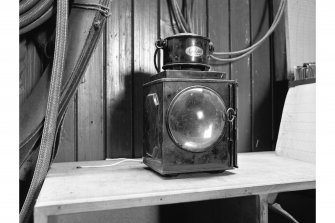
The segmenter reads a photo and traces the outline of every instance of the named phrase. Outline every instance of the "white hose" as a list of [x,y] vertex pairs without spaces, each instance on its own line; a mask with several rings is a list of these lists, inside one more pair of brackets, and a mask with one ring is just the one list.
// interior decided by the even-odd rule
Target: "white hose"
[[236,57],[230,58],[220,58],[213,55],[210,57],[218,61],[225,62],[232,62],[238,60],[239,60],[250,54],[255,50],[271,35],[278,25],[281,18],[285,10],[286,0],[281,0],[281,2],[277,13],[274,19],[274,21],[273,23],[267,32],[261,39],[251,46],[242,50],[230,52],[215,52],[212,54],[221,55],[231,55],[245,53],[241,55]]

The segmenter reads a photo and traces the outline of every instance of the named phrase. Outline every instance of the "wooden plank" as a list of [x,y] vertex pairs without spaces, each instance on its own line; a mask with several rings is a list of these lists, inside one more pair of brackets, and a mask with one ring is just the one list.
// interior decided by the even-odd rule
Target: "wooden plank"
[[[229,0],[212,0],[208,2],[208,34],[210,39],[214,45],[215,51],[220,52],[230,52],[230,36],[229,21],[230,17],[229,12]],[[228,63],[224,63],[215,61],[216,60],[211,60],[211,70],[216,71],[221,71],[226,73],[228,78],[230,78],[230,68]]]
[[[279,23],[272,36],[272,42],[271,46],[272,50],[272,57],[273,55],[272,62],[273,60],[272,66],[274,79],[273,82],[273,142],[276,143],[280,124],[283,107],[288,88],[288,75],[286,46],[286,42],[285,13]],[[278,10],[279,5],[282,0],[272,0],[272,17],[274,18]]]
[[[251,145],[251,101],[250,62],[250,55],[238,61],[231,63],[231,78],[238,81],[239,85],[238,90],[238,135],[237,148],[238,152],[245,152],[250,151]],[[231,50],[234,51],[244,49],[250,45],[250,21],[249,0],[242,0],[240,1],[230,1],[230,38]]]
[[42,212],[44,211],[38,210],[34,210],[34,222],[43,223],[48,223],[48,216],[44,215],[46,214]]
[[133,157],[142,157],[143,120],[143,96],[142,85],[150,79],[148,78],[156,73],[154,66],[153,59],[155,48],[155,42],[158,37],[158,9],[159,5],[157,1],[147,0],[141,1],[134,1],[134,40],[133,44],[134,54],[133,69],[134,67],[133,78],[133,148]]
[[97,42],[97,46],[91,58],[86,72],[78,89],[78,160],[94,160],[105,159],[104,134],[104,114],[103,91],[103,75],[104,70],[103,55],[103,37]]
[[76,109],[75,109],[77,104],[75,102],[74,98],[69,102],[67,111],[64,118],[63,126],[61,134],[60,139],[58,150],[54,162],[71,162],[76,161],[77,153],[76,155],[77,150],[76,143],[76,124],[77,126],[76,119],[76,112],[75,114]]
[[215,175],[206,173],[183,174],[173,178],[162,177],[147,169],[144,164],[140,163],[141,159],[136,162],[127,162],[114,166],[96,168],[82,167],[87,165],[91,166],[110,165],[120,160],[116,160],[81,162],[59,163],[53,164],[44,183],[35,207],[35,211],[42,211],[46,216],[63,214],[124,208],[159,205],[186,202],[255,195],[288,191],[315,189],[315,165],[310,163],[279,156],[274,152],[254,152],[239,154],[239,168]]
[[48,220],[49,223],[69,223],[67,222],[76,223],[104,223],[108,222],[117,223],[157,223],[161,222],[159,206],[151,206],[147,207],[143,207],[120,209],[110,210],[94,212],[76,213],[77,214],[58,215],[49,217]]
[[21,41],[20,39],[19,52],[19,61],[20,59],[19,66],[20,73],[19,76],[19,89],[20,87],[19,96],[19,103],[21,106],[21,104],[24,100],[26,97],[25,93],[26,95],[24,84],[24,78],[26,78],[27,74],[27,65],[28,67],[27,60],[27,41],[26,39],[22,39]]
[[[279,23],[273,34],[273,48],[274,56],[273,61],[275,81],[282,81],[287,80],[287,68],[286,41],[286,37],[285,18],[285,14],[284,14]],[[278,10],[281,0],[272,0],[272,17],[274,18]]]
[[132,26],[132,0],[118,0],[111,3],[111,15],[108,19],[107,23],[106,54],[107,63],[106,78],[106,141],[107,157],[132,157],[132,72],[132,43],[133,39]]
[[316,153],[316,83],[310,83],[308,84],[300,85],[290,88],[287,94],[282,115],[276,150],[279,155],[307,162],[316,163]]
[[[268,38],[252,55],[252,150],[257,151],[272,150],[272,77],[270,65],[271,65],[270,58],[270,42]],[[269,28],[269,1],[265,0],[252,0],[250,9],[251,17],[251,42],[254,43],[261,38],[262,38]]]
[[37,49],[34,43],[31,39],[22,39],[20,42],[20,81],[19,79],[20,87],[19,101],[20,105],[21,105],[24,100],[29,96],[42,74],[43,68],[42,59],[39,55],[37,51]]
[[268,223],[268,194],[261,194],[256,196],[257,208],[258,213],[257,214],[258,221],[256,222],[263,223]]

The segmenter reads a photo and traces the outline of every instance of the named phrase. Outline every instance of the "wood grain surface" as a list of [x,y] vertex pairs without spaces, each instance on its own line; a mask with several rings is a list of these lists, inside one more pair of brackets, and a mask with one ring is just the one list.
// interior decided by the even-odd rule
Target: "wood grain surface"
[[132,129],[133,123],[132,100],[133,102],[132,94],[133,90],[132,87],[133,83],[132,76],[133,48],[132,50],[133,37],[132,24],[133,24],[132,1],[128,0],[120,1],[113,1],[110,7],[112,15],[108,18],[106,30],[106,77],[105,82],[106,112],[106,143],[107,157],[132,157]]
[[77,161],[77,154],[78,156],[77,149],[76,128],[77,124],[76,115],[77,97],[75,96],[69,103],[67,110],[67,111],[64,118],[63,127],[61,128],[65,129],[61,132],[59,145],[56,157],[55,158],[54,162],[66,162]]
[[[90,160],[123,157],[142,157],[142,85],[152,75],[156,73],[153,62],[153,56],[155,48],[155,42],[159,37],[163,38],[176,33],[175,24],[168,10],[168,0],[147,1],[115,0],[110,6],[111,15],[108,20],[105,32],[102,36],[76,97],[69,108],[65,120],[62,136],[62,141],[56,161]],[[236,62],[224,64],[211,60],[212,70],[226,72],[230,78],[237,80],[239,84],[238,139],[238,152],[248,152],[257,147],[260,150],[271,150],[273,137],[272,103],[276,100],[272,95],[272,86],[275,74],[277,80],[281,80],[284,75],[285,70],[282,66],[285,46],[285,33],[280,31],[285,29],[282,22],[279,29],[275,34],[273,47],[274,53],[270,53],[271,47],[268,41],[250,56]],[[193,2],[193,7],[189,9],[191,13],[191,25],[193,32],[209,37],[213,41],[216,51],[240,50],[247,47],[265,32],[269,25],[272,11],[266,0],[245,0],[233,1],[206,0]],[[28,39],[20,42],[20,103],[27,97],[39,75],[36,71],[40,68],[39,58],[34,47]],[[274,8],[278,7],[278,1],[273,1]],[[274,56],[275,64],[269,63]],[[186,1],[191,6],[191,0]],[[177,3],[181,6],[182,0]]]
[[20,66],[19,70],[20,70],[19,78],[20,88],[19,100],[20,106],[24,100],[28,98],[34,87],[37,83],[42,74],[43,70],[43,63],[42,58],[39,54],[33,40],[28,38],[23,38],[25,39],[20,40],[20,44],[19,48],[20,50],[19,54]]
[[[273,147],[272,140],[272,77],[270,65],[270,41],[268,38],[259,48],[253,52],[251,57],[252,81],[252,103],[252,151],[263,151]],[[258,0],[256,1],[251,1],[250,5],[251,23],[251,42],[253,43],[257,42],[261,38],[262,38],[269,28],[269,13],[270,5],[268,0]]]
[[86,71],[78,89],[78,160],[100,160],[106,158],[104,140],[104,121],[105,119],[104,114],[103,91],[103,74],[104,70],[103,39],[101,37],[97,44],[97,46],[91,58]]
[[[229,52],[230,50],[230,7],[229,9],[230,4],[229,0],[212,0],[208,2],[208,36],[213,43],[215,47],[215,51],[220,52]],[[211,70],[220,71],[225,72],[230,79],[230,68],[229,63],[225,63],[214,61],[216,60],[211,60]]]
[[274,152],[239,153],[239,168],[227,171],[221,174],[198,173],[192,174],[182,174],[176,177],[165,178],[146,168],[139,158],[137,162],[125,162],[116,166],[93,168],[77,168],[81,166],[95,166],[113,164],[120,160],[118,160],[60,163],[53,164],[45,181],[35,206],[35,219],[45,216],[82,212],[157,205],[224,198],[245,196],[290,191],[310,189],[315,188],[315,165],[301,161],[279,156]]
[[153,58],[154,52],[156,48],[155,46],[155,42],[158,38],[158,5],[159,7],[158,1],[146,0],[134,1],[134,37],[133,48],[134,52],[133,65],[133,115],[133,129],[129,131],[133,131],[133,157],[142,157],[143,131],[143,94],[142,85],[148,81],[149,77],[157,73],[154,67]]
[[[252,121],[251,106],[251,94],[252,90],[251,86],[252,80],[250,55],[245,58],[230,64],[231,68],[231,79],[237,80],[239,84],[238,91],[238,139],[237,144],[238,152],[248,152],[252,147],[251,140],[252,132],[251,125]],[[239,1],[230,1],[230,25],[230,39],[231,51],[237,51],[245,48],[250,46],[250,19],[249,0],[243,0]]]

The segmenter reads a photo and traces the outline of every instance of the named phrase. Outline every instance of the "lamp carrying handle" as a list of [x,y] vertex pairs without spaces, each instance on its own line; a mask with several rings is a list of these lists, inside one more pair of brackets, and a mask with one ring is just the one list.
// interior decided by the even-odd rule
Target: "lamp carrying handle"
[[157,64],[157,55],[160,49],[164,49],[166,46],[166,41],[161,39],[158,39],[155,43],[156,49],[154,55],[154,62],[155,68],[158,73],[160,72],[160,69]]

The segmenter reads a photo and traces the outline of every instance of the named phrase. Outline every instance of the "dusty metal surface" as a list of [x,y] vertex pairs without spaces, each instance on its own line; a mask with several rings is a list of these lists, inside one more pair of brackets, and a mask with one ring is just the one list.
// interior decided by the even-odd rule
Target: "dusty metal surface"
[[[229,122],[231,114],[227,114],[227,110],[236,110],[236,105],[235,100],[236,82],[229,80],[222,79],[225,75],[218,72],[201,72],[185,71],[167,71],[157,74],[158,77],[151,78],[152,82],[144,86],[144,131],[143,145],[144,163],[158,172],[162,174],[167,174],[188,172],[213,171],[230,169],[236,166],[236,126],[235,128],[236,119]],[[172,111],[170,107],[185,93],[190,93],[186,99],[179,106],[187,112],[176,113],[174,118],[179,119],[178,123],[172,123],[176,120],[168,114]],[[196,99],[194,92],[187,92],[196,89],[201,91]],[[205,91],[213,93],[207,96],[203,93]],[[188,145],[193,142],[194,148]],[[215,124],[219,128],[213,128]],[[175,78],[171,82],[170,78]]]

